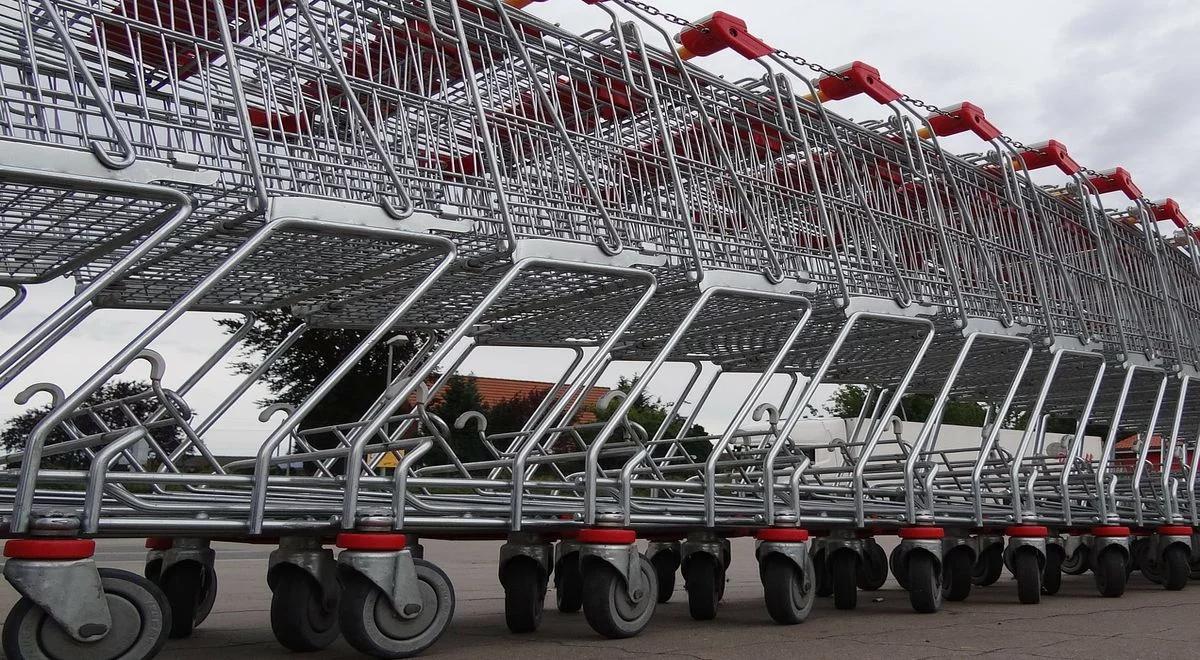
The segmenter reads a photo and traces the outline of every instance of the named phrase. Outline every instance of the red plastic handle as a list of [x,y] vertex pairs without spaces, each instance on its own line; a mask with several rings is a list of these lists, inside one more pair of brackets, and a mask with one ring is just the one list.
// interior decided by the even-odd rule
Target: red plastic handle
[[[991,141],[1000,137],[1003,133],[988,120],[985,113],[980,107],[968,102],[964,102],[958,105],[942,108],[940,113],[935,113],[927,118],[934,134],[940,137],[946,137],[970,131],[986,141]],[[925,138],[929,137],[927,129],[920,129],[921,137]]]
[[1089,178],[1089,182],[1095,187],[1100,194],[1105,194],[1118,191],[1122,192],[1131,200],[1140,199],[1143,195],[1142,191],[1135,185],[1129,172],[1123,168],[1117,167],[1112,169],[1101,172],[1095,176]]
[[750,33],[744,20],[724,12],[717,11],[680,32],[676,38],[681,46],[679,53],[684,60],[694,57],[711,55],[729,48],[749,59],[756,59],[770,54],[775,51],[772,47]]
[[838,76],[823,76],[816,81],[820,101],[833,101],[846,99],[863,93],[881,104],[890,103],[902,97],[900,93],[882,80],[878,69],[860,61],[856,61],[833,70]]
[[1151,203],[1153,216],[1155,221],[1170,221],[1175,226],[1180,229],[1187,229],[1190,225],[1188,218],[1184,215],[1178,203],[1174,199],[1167,198],[1167,199],[1156,201]]
[[1021,152],[1021,158],[1028,170],[1036,170],[1051,166],[1056,166],[1065,174],[1072,176],[1081,171],[1081,166],[1072,158],[1064,145],[1056,140],[1048,140],[1048,141],[1030,146],[1027,150]]

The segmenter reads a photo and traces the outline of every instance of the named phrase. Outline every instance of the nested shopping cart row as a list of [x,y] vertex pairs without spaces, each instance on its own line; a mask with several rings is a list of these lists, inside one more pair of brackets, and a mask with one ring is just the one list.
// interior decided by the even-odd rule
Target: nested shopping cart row
[[[630,0],[588,3],[599,27],[580,36],[541,20],[521,2],[478,0],[40,0],[0,2],[0,238],[7,313],[20,308],[28,287],[69,273],[77,291],[0,357],[0,385],[14,382],[98,309],[150,309],[160,314],[72,392],[40,382],[18,397],[49,396],[53,409],[4,460],[0,499],[9,535],[5,576],[25,597],[4,628],[9,655],[53,654],[37,637],[52,628],[62,648],[96,657],[146,657],[205,618],[217,593],[211,540],[277,541],[268,571],[275,636],[291,650],[320,650],[342,633],[359,650],[385,658],[416,654],[438,639],[454,612],[450,578],[422,557],[417,538],[504,539],[499,570],[511,630],[536,630],[551,577],[563,612],[582,609],[595,630],[613,638],[640,633],[682,569],[693,618],[716,617],[733,536],[755,535],[768,612],[780,624],[804,621],[818,593],[853,608],[858,587],[878,588],[891,570],[919,611],[933,611],[1012,570],[1022,603],[1056,591],[1061,572],[1093,571],[1102,595],[1120,595],[1129,563],[1179,589],[1190,573],[1200,418],[1190,398],[1200,357],[1197,241],[1176,203],[1147,201],[1126,172],[1083,169],[1056,140],[1029,147],[1009,139],[972,103],[937,109],[898,92],[862,62],[810,76],[798,60],[755,39],[740,20],[720,12],[670,34],[652,6]],[[254,457],[224,463],[209,450],[212,429],[308,331],[359,329],[362,339],[297,406],[264,410],[279,426],[244,438]],[[491,429],[482,411],[442,420],[432,404],[471,357],[514,346],[561,361],[560,377],[516,429]],[[299,323],[211,412],[193,410],[188,395],[245,341],[262,314],[284,310]],[[188,312],[245,314],[245,322],[181,385],[154,341]],[[379,347],[412,344],[363,414],[315,427],[309,415]],[[842,438],[809,438],[804,417],[836,385],[862,386],[861,410]],[[95,536],[149,537],[148,580],[94,569]],[[948,447],[941,419],[953,401],[978,403],[987,414],[976,441]],[[690,61],[730,49],[763,68],[757,77],[731,82]],[[149,364],[150,390],[98,401],[103,386],[139,361]],[[639,424],[634,409],[646,392],[676,387],[675,402],[657,426]],[[604,398],[599,421],[587,416],[587,394],[625,368],[638,374],[628,391]],[[885,120],[855,123],[836,114],[837,101],[864,94],[882,104]],[[143,611],[168,609],[165,619],[131,618],[108,606],[100,593],[117,593]],[[898,423],[911,394],[933,401],[926,423]],[[964,132],[980,138],[980,154],[952,155],[940,140]],[[96,597],[64,601],[63,580],[97,584]],[[1055,166],[1064,178],[1047,187],[1031,173]],[[873,537],[901,536],[890,559]],[[486,458],[459,452],[465,433]],[[1133,207],[1108,210],[1117,192]]]

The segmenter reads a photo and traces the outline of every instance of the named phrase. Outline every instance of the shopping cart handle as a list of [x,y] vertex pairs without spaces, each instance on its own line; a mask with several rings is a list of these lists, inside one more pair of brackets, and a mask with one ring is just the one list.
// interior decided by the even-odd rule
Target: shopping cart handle
[[980,107],[969,102],[964,102],[957,105],[943,108],[938,112],[926,117],[930,127],[919,129],[918,134],[922,139],[928,139],[934,135],[941,137],[946,137],[969,131],[973,132],[982,139],[989,142],[998,138],[1002,135],[1001,131],[987,119],[986,115]]
[[1123,168],[1118,167],[1101,172],[1087,179],[1100,195],[1118,191],[1122,192],[1131,200],[1140,199],[1143,195],[1142,191],[1135,185],[1129,172]]
[[[860,61],[855,61],[832,70],[837,76],[823,76],[814,81],[817,88],[816,98],[823,102],[842,100],[864,94],[881,104],[888,104],[901,98],[901,93],[882,80],[878,69]],[[808,100],[813,100],[810,94]]]
[[699,56],[708,56],[729,48],[748,59],[757,59],[773,53],[775,49],[750,33],[744,20],[726,13],[718,11],[697,21],[676,36],[676,41],[680,44],[679,55],[684,60]]
[[62,400],[65,399],[65,394],[62,388],[55,384],[47,382],[34,383],[15,395],[14,402],[18,405],[24,405],[34,396],[39,393],[44,392],[49,394],[51,398],[51,407],[57,407]]
[[1184,215],[1178,203],[1170,198],[1151,202],[1153,217],[1155,221],[1170,221],[1173,225],[1179,229],[1188,229],[1190,225],[1188,218]]
[[[1072,158],[1064,145],[1056,140],[1050,140],[1030,146],[1020,154],[1025,168],[1031,171],[1051,166],[1057,166],[1065,175],[1072,176],[1081,171],[1081,166]],[[1013,165],[1019,169],[1021,163],[1015,160]]]

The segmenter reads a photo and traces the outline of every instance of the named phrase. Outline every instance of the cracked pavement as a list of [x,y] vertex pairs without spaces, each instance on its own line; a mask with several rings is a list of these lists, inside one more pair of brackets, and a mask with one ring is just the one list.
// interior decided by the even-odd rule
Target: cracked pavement
[[[1186,656],[1200,639],[1200,583],[1171,594],[1134,573],[1124,598],[1107,600],[1097,595],[1090,575],[1066,576],[1059,596],[1044,596],[1040,605],[1024,606],[1017,602],[1016,585],[1007,574],[994,586],[974,589],[966,603],[947,603],[939,614],[921,615],[911,611],[906,594],[891,579],[881,592],[860,592],[856,611],[835,611],[830,599],[819,599],[808,621],[795,627],[772,624],[764,608],[751,539],[735,539],[726,593],[715,622],[691,621],[681,578],[672,602],[660,606],[650,626],[638,638],[606,641],[591,630],[581,614],[563,615],[554,610],[553,592],[547,594],[547,609],[541,630],[531,635],[510,635],[503,621],[503,594],[495,573],[500,542],[424,541],[426,557],[444,569],[454,583],[457,599],[455,618],[446,634],[423,658],[493,658],[504,656],[586,659],[649,656],[665,659],[707,659],[762,657],[846,658],[869,659],[976,657],[1120,658],[1176,658]],[[208,659],[219,653],[228,657],[332,659],[362,658],[341,639],[324,652],[301,656],[284,651],[273,639],[269,626],[270,593],[265,584],[266,557],[271,547],[217,543],[220,590],[213,613],[189,640],[172,640],[161,657],[186,660]],[[100,541],[99,564],[141,572],[144,554],[140,541]],[[6,612],[17,597],[10,586],[0,590],[0,604]]]

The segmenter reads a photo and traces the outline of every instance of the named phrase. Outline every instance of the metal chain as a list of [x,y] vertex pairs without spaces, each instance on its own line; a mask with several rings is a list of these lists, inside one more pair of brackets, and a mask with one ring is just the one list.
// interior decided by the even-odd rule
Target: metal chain
[[624,3],[641,11],[651,16],[659,17],[668,22],[680,26],[694,28],[707,32],[708,28],[694,23],[671,13],[663,11],[654,6],[638,0],[624,0]]
[[817,63],[811,62],[800,56],[792,54],[782,49],[777,49],[773,53],[782,59],[788,60],[798,65],[809,69],[826,77],[844,80],[849,79],[845,76]]

